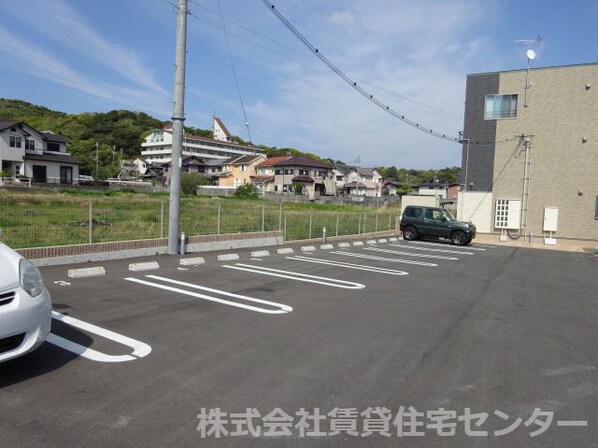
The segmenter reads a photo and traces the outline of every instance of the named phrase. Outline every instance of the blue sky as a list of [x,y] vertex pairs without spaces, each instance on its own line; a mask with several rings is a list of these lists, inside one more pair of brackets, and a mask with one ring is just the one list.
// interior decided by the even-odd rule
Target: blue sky
[[[518,0],[272,0],[280,12],[333,63],[382,102],[422,125],[455,137],[462,128],[466,74],[526,68],[527,45],[516,40],[542,38],[541,44],[531,46],[538,53],[532,67],[598,62],[598,3],[593,0],[554,1]],[[186,106],[186,125],[211,129],[212,115],[219,116],[233,133],[248,139],[239,96],[244,105],[254,143],[295,148],[351,163],[359,158],[361,166],[393,166],[409,168],[438,168],[460,164],[460,146],[428,135],[410,127],[370,103],[342,81],[298,42],[259,0],[189,0]],[[115,109],[142,111],[166,121],[172,114],[175,34],[175,0],[18,0],[0,0],[0,97],[19,99],[67,113],[104,112]],[[224,37],[228,36],[233,64]],[[233,62],[240,91],[236,89]]]

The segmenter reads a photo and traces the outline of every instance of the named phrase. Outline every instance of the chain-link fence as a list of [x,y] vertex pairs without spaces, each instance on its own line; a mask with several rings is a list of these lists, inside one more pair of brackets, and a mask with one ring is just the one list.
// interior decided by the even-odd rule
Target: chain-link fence
[[[161,238],[168,236],[168,199],[164,197],[151,198],[132,195],[128,197],[84,197],[59,195],[15,195],[0,195],[0,226],[4,231],[3,242],[15,248],[37,247]],[[358,212],[323,211],[310,207],[264,201],[218,200],[206,198],[182,198],[181,203],[180,230],[188,235],[203,235],[268,231],[282,231],[286,241],[358,234],[395,229],[396,209],[375,210],[367,209]]]

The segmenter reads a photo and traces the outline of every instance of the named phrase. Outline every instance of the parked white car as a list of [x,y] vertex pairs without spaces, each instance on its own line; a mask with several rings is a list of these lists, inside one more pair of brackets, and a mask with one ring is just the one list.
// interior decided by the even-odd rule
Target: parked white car
[[51,296],[44,284],[41,274],[34,264],[4,244],[0,242],[0,363],[18,357],[34,350],[44,342],[51,328]]

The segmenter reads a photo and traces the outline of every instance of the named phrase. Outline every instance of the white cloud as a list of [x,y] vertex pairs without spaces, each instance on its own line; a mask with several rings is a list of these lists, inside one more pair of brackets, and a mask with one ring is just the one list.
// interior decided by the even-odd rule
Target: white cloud
[[90,78],[74,70],[44,49],[35,46],[17,37],[0,25],[0,40],[3,44],[0,48],[0,54],[4,53],[11,61],[18,61],[18,67],[33,76],[44,79],[117,104],[122,104],[137,110],[147,110],[155,112],[162,109],[159,103],[160,98],[148,96],[146,90],[114,85]]
[[352,26],[355,22],[355,17],[351,12],[347,11],[340,12],[336,12],[331,15],[330,20],[333,24],[337,25],[346,26]]
[[167,93],[153,78],[151,67],[144,65],[136,52],[108,39],[100,34],[90,26],[86,19],[80,15],[63,0],[54,0],[50,2],[37,2],[29,8],[29,13],[23,16],[20,9],[7,8],[7,12],[14,14],[15,18],[26,21],[28,25],[34,27],[37,33],[41,33],[58,44],[62,48],[78,54],[80,58],[92,61],[116,73],[125,79],[149,90],[154,94],[162,95]]
[[[482,36],[472,43],[469,36],[484,18],[484,7],[477,1],[474,9],[470,0],[413,2],[390,0],[374,0],[366,2],[356,1],[342,3],[342,11],[330,15],[328,19],[338,25],[352,19],[351,27],[340,26],[336,31],[328,29],[318,34],[318,43],[306,36],[323,54],[353,80],[363,80],[409,98],[411,102],[360,82],[364,88],[393,109],[429,128],[456,138],[463,124],[462,117],[465,86],[464,68],[468,60],[481,51]],[[276,99],[264,99],[249,111],[266,130],[268,143],[280,146],[292,146],[324,156],[349,161],[358,158],[376,164],[409,167],[438,167],[460,164],[460,145],[432,137],[407,125],[370,103],[314,58],[313,64],[287,64],[278,66],[279,79]]]

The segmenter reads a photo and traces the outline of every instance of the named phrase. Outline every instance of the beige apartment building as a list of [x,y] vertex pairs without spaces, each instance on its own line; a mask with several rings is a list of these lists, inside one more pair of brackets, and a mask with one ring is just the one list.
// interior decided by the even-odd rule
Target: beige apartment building
[[461,218],[478,221],[491,232],[507,232],[511,235],[543,236],[548,244],[555,244],[558,238],[598,240],[598,63],[594,63],[467,75],[462,161],[463,202],[460,206]]

